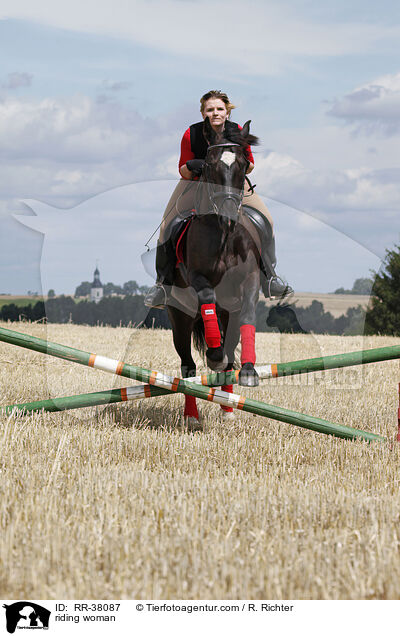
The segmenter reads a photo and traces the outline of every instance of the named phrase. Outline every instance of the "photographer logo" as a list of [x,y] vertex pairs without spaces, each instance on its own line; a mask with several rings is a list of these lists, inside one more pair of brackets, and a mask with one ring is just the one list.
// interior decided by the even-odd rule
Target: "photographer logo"
[[4,605],[6,617],[6,627],[8,633],[13,634],[16,629],[32,629],[36,630],[41,629],[48,629],[49,621],[51,612],[47,609],[37,604],[30,601],[20,601],[8,605]]

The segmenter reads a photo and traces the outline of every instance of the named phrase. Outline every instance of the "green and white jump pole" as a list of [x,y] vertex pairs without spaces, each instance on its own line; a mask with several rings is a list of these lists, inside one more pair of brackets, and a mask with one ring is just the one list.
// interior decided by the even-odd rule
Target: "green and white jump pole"
[[[396,359],[400,358],[400,345],[391,346],[314,358],[281,363],[264,365],[255,367],[260,379],[266,379],[275,378],[328,370],[352,366],[362,365]],[[189,379],[190,382],[195,382],[210,386],[218,386],[224,384],[238,383],[239,370],[233,370],[235,371],[206,374]]]
[[[39,338],[0,328],[0,340],[15,345],[73,362],[137,380],[146,382],[150,385],[164,390],[164,394],[178,392],[191,395],[198,398],[266,417],[318,432],[346,439],[361,439],[365,441],[387,441],[382,436],[337,424],[318,418],[299,413],[214,388],[194,383],[175,377],[171,377],[159,372],[136,367],[123,362],[43,340]],[[78,400],[82,400],[82,406],[95,405],[95,400],[99,399],[101,404],[107,403],[104,393],[111,397],[113,402],[124,401],[127,397],[127,393],[118,397],[118,389],[112,391],[67,398],[55,398],[64,401],[62,409],[58,408],[49,410],[65,410],[69,404],[75,404],[70,408],[80,408]],[[15,409],[29,411],[47,409],[43,402],[36,402],[23,405],[14,405],[4,408],[9,412]],[[55,400],[44,401],[54,404]],[[129,388],[124,391],[129,392]]]
[[[400,358],[400,345],[391,346],[371,349],[288,362],[255,366],[260,379],[267,379],[314,372],[386,361]],[[96,357],[98,361],[102,357],[65,346],[49,342],[44,340],[0,327],[0,340],[12,344],[88,366],[93,366],[90,361],[90,357]],[[233,384],[238,382],[239,369],[234,371],[205,374],[184,380],[190,383],[200,383],[206,386],[220,386],[226,384]],[[134,377],[130,374],[125,377]]]
[[171,394],[170,391],[155,386],[147,385],[141,385],[103,391],[64,397],[47,399],[26,403],[22,403],[0,407],[0,412],[8,414],[15,412],[19,412],[28,413],[44,411],[49,412],[56,412],[109,404],[160,396]]

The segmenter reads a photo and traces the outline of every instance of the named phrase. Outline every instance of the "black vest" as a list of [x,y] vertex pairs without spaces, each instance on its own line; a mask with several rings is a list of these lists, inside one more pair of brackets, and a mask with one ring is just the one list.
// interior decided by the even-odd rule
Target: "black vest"
[[[208,144],[203,134],[203,129],[204,121],[201,121],[190,126],[190,135],[191,149],[194,154],[196,159],[205,159],[208,147]],[[230,133],[235,132],[235,133],[240,132],[239,125],[227,119],[225,122],[224,137],[230,141]]]

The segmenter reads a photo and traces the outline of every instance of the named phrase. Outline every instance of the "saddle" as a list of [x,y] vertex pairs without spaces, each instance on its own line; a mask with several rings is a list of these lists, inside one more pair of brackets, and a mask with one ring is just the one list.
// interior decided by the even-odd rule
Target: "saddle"
[[[195,210],[188,210],[183,218],[179,215],[171,221],[169,232],[170,240],[176,259],[176,268],[183,263],[184,248],[186,233],[195,215]],[[265,221],[258,211],[254,208],[244,205],[243,210],[244,214],[241,222],[244,226],[251,236],[257,247],[260,252],[263,241],[270,238],[265,236],[265,232],[266,226]]]

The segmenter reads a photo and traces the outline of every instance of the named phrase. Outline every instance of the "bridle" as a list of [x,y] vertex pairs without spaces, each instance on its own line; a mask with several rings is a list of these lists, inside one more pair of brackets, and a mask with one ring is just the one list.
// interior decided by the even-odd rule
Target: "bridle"
[[[203,173],[207,187],[208,196],[213,208],[213,212],[218,215],[220,209],[226,201],[230,200],[234,201],[238,211],[242,203],[244,191],[244,182],[240,192],[230,186],[224,186],[221,191],[216,191],[212,182],[207,179],[207,174],[211,167],[207,160],[208,153],[212,149],[220,147],[233,147],[231,146],[241,147],[240,144],[229,142],[210,145],[208,148],[203,169]],[[198,209],[197,202],[198,204],[198,196],[196,197],[196,209]],[[198,195],[199,192],[199,187],[196,194]]]

